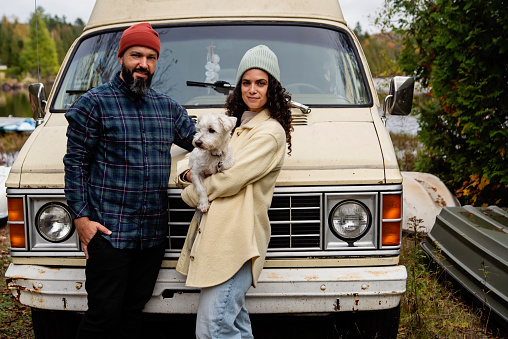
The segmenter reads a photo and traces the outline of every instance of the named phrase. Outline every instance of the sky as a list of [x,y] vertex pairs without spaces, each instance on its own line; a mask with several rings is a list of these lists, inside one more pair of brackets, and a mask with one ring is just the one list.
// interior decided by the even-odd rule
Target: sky
[[[17,17],[20,22],[28,22],[30,15],[34,12],[35,4],[44,8],[46,14],[53,16],[66,17],[66,21],[72,23],[79,17],[86,23],[88,20],[96,0],[0,0],[0,18],[5,15],[10,19]],[[383,5],[384,0],[339,0],[343,13],[345,19],[350,27],[354,28],[359,21],[363,31],[367,31],[372,34],[380,31],[371,24],[375,15]],[[373,18],[369,20],[369,15]]]

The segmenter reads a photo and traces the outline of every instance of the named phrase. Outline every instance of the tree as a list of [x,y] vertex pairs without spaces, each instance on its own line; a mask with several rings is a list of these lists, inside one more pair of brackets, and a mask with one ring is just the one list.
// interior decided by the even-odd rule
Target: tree
[[401,49],[400,42],[400,37],[392,33],[382,33],[371,35],[366,31],[363,33],[361,25],[358,21],[353,31],[357,37],[361,45],[370,68],[371,72],[374,77],[387,77],[401,74],[401,70],[397,63]]
[[24,45],[24,40],[28,33],[28,28],[26,24],[19,24],[16,19],[13,24],[4,16],[0,24],[0,63],[8,66],[7,74],[12,75],[20,75],[21,69],[19,66],[20,53]]
[[25,47],[21,53],[20,60],[23,71],[29,73],[33,76],[37,75],[40,70],[40,76],[48,77],[57,73],[59,65],[58,63],[55,42],[51,39],[50,34],[44,21],[42,20],[39,9],[31,16],[29,34],[25,42]]
[[422,108],[420,123],[421,131],[419,135],[427,150],[417,165],[418,170],[434,173],[449,185],[463,204],[483,205],[492,204],[506,205],[508,201],[508,92],[508,6],[497,0],[386,0],[385,12],[379,16],[387,19],[383,23],[403,34],[404,46],[400,60],[401,66],[406,73],[412,74],[425,85],[430,85],[432,89],[432,100]]
[[65,16],[61,18],[57,16],[52,17],[47,14],[43,14],[44,10],[40,7],[39,11],[42,15],[43,20],[46,24],[52,38],[55,42],[55,46],[56,46],[58,63],[60,64],[64,59],[69,48],[77,37],[81,34],[85,25],[81,19],[77,18],[74,24],[68,23]]
[[12,39],[12,35],[13,30],[12,25],[4,15],[0,24],[0,64],[7,64],[9,56],[9,52],[10,44]]

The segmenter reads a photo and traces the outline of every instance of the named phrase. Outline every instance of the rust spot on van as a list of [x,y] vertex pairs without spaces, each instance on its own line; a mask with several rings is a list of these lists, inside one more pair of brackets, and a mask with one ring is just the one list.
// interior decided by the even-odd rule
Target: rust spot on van
[[312,276],[307,276],[304,278],[308,281],[314,280],[318,280],[319,278],[318,276],[314,275]]
[[375,276],[381,276],[385,274],[385,272],[379,271],[373,271],[368,270],[364,271]]
[[10,286],[8,283],[8,287],[12,292],[12,294],[14,298],[17,302],[20,302],[21,292],[22,291],[27,289],[23,286],[10,284]]
[[277,280],[282,279],[282,276],[273,272],[271,273],[266,277],[269,279]]
[[359,309],[359,298],[358,300],[359,294],[357,293],[353,293],[353,295],[354,303],[352,311],[358,311]]

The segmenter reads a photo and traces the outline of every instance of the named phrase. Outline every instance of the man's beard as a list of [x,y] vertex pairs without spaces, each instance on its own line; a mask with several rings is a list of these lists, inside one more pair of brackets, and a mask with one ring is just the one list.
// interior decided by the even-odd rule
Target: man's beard
[[[129,89],[134,93],[141,96],[149,92],[153,76],[147,69],[137,68],[130,71],[123,64],[121,72],[123,80],[125,81]],[[140,72],[144,72],[148,75],[146,79],[135,79],[132,74],[137,71]]]

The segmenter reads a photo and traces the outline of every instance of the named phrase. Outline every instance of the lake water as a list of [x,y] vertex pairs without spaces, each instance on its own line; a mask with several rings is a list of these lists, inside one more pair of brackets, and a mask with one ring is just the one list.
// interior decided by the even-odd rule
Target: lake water
[[[388,117],[386,124],[388,131],[397,134],[402,134],[417,135],[419,130],[418,120],[417,116],[410,115],[406,116],[395,116],[393,115]],[[380,114],[381,116],[381,111]]]
[[31,108],[27,89],[20,91],[12,91],[8,92],[0,91],[0,117],[8,117],[10,114],[14,117],[32,117]]

